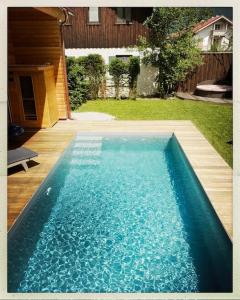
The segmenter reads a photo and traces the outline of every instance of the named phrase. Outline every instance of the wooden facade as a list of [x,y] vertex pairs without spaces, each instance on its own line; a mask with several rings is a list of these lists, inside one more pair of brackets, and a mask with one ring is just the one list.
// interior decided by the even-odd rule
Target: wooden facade
[[[60,119],[67,119],[70,113],[66,75],[66,70],[64,52],[64,45],[62,37],[62,24],[64,21],[64,12],[59,8],[36,8],[24,7],[12,8],[14,7],[8,9],[8,64],[18,66],[18,65],[29,66],[33,65],[36,66],[53,65],[55,92],[51,88],[51,101],[56,101],[57,109],[57,113]],[[12,99],[11,104],[13,106],[14,99]],[[49,104],[53,107],[54,107],[54,104]],[[25,123],[21,125],[27,126]],[[30,123],[28,127],[32,127]],[[44,127],[43,123],[40,127]]]
[[118,22],[116,8],[104,7],[99,7],[99,23],[89,23],[88,12],[88,7],[73,8],[70,8],[74,15],[71,21],[71,26],[64,26],[63,34],[66,48],[110,48],[127,47],[136,45],[139,36],[148,36],[148,29],[143,24],[144,20],[150,15],[153,9],[148,7],[142,8],[135,7],[131,8],[131,21],[124,24]]
[[198,83],[208,80],[226,80],[230,82],[232,81],[232,53],[206,53],[202,52],[203,58],[203,64],[197,67],[195,71],[190,73],[184,82],[179,83],[178,92],[194,92]]

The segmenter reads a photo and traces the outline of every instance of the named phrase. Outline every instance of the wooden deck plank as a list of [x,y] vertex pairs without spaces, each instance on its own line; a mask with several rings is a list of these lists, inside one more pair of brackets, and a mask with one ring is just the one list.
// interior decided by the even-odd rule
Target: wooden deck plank
[[89,132],[93,133],[106,132],[112,133],[116,132],[120,133],[174,133],[194,170],[208,197],[217,214],[230,238],[232,237],[232,170],[212,146],[192,123],[193,122],[184,120],[151,121],[86,121],[69,120],[65,121],[59,121],[53,128],[40,130],[36,132],[26,132],[26,140],[23,139],[22,144],[27,147],[39,153],[39,156],[35,159],[36,163],[31,165],[27,174],[21,167],[17,167],[13,170],[9,169],[8,184],[8,228],[10,228],[25,206],[54,165],[71,140],[77,132]]
[[54,127],[49,130],[42,130],[34,132],[26,132],[25,137],[25,142],[23,137],[22,145],[35,151],[40,155],[34,159],[35,163],[29,162],[29,169],[27,173],[19,166],[9,169],[8,184],[8,228],[10,228],[26,205],[57,161],[61,154],[65,149],[75,134],[72,132],[62,132],[56,131]]

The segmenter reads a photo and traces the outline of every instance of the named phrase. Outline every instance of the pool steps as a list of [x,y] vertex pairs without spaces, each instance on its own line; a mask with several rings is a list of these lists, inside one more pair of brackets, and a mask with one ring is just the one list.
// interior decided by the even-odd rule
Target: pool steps
[[76,140],[75,144],[73,148],[71,164],[75,165],[76,166],[96,166],[100,164],[100,159],[102,151],[101,149],[102,147],[102,141],[103,137],[99,136],[77,136],[75,140]]
[[93,165],[95,166],[100,164],[100,161],[92,159],[73,159],[71,160],[71,164],[72,164],[76,166],[80,166]]
[[77,142],[74,146],[74,148],[101,148],[102,144],[103,143],[98,143],[82,142]]
[[74,139],[77,141],[102,141],[103,137],[99,136],[78,136]]
[[86,151],[82,150],[73,150],[72,155],[75,156],[100,156],[101,154],[101,150],[84,150]]

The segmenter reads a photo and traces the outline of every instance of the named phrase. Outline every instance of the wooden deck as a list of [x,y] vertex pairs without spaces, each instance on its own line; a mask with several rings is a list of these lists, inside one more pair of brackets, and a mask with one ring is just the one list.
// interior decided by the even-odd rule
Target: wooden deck
[[222,104],[233,104],[233,100],[232,99],[220,98],[214,98],[199,96],[192,94],[194,93],[184,92],[177,92],[176,95],[179,99],[187,100],[191,100],[202,101],[215,103]]
[[232,170],[198,130],[190,121],[96,121],[92,122],[86,121],[69,121],[59,121],[52,129],[43,129],[36,132],[26,132],[14,146],[23,145],[39,153],[39,156],[29,164],[29,170],[26,174],[20,166],[9,169],[8,184],[8,228],[10,228],[33,194],[47,175],[67,145],[77,132],[146,132],[167,133],[174,132],[187,156],[224,227],[230,238],[232,238]]

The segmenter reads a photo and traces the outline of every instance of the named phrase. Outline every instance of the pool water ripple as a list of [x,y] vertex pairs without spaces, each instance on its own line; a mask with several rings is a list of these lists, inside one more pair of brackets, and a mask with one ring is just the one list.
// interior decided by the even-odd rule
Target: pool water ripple
[[[182,167],[181,174],[175,164],[179,160],[176,145],[172,146],[172,138],[149,137],[144,139],[129,137],[113,137],[83,142],[81,137],[67,150],[52,176],[44,185],[38,196],[39,200],[32,207],[28,218],[24,218],[9,243],[9,290],[20,292],[187,292],[228,290],[231,283],[226,286],[215,274],[224,271],[229,277],[231,266],[231,246],[217,220],[213,222],[209,235],[215,234],[218,242],[223,244],[222,250],[214,249],[218,262],[222,261],[223,267],[218,266],[215,261],[210,266],[207,261],[212,261],[207,248],[201,250],[202,241],[201,236],[206,237],[206,232],[201,232],[203,211],[199,216],[190,214],[185,202],[190,193],[195,200],[200,197],[196,191],[198,184],[186,192],[190,188],[183,185],[184,181],[178,182],[182,177],[188,179],[189,174]],[[205,209],[209,209],[208,200],[200,198]],[[41,215],[37,212],[46,211],[45,218],[41,222]],[[28,238],[29,251],[26,251],[26,238]],[[86,151],[87,163],[83,158],[83,151]],[[94,155],[94,146],[97,147],[97,159]],[[94,158],[99,164],[89,163]],[[215,217],[211,211],[210,215],[211,221]],[[45,192],[51,186],[50,194]],[[204,253],[194,253],[199,249]],[[80,150],[80,144],[85,145]],[[79,162],[71,163],[73,159]]]

